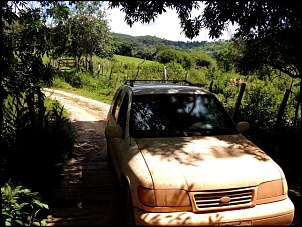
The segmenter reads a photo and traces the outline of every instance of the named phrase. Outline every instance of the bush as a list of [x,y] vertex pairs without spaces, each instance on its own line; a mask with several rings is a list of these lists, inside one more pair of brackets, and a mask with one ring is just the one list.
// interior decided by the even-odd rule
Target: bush
[[59,183],[60,175],[58,172],[57,164],[66,162],[73,154],[73,148],[76,142],[76,135],[71,126],[71,123],[67,117],[63,116],[63,107],[61,108],[58,102],[54,102],[51,110],[45,110],[43,117],[43,123],[38,125],[30,123],[27,119],[28,113],[26,108],[21,108],[17,112],[15,108],[6,108],[5,115],[5,121],[6,129],[2,131],[3,139],[2,147],[5,148],[1,158],[2,174],[1,183],[10,178],[22,183],[25,186],[37,190],[46,190],[50,185],[49,179],[52,178],[52,186]]
[[46,220],[40,215],[40,211],[49,209],[48,205],[41,202],[41,198],[37,192],[33,192],[29,189],[20,185],[16,185],[9,179],[2,188],[1,186],[2,213],[2,220],[1,226],[9,226],[16,225],[33,226],[31,225],[40,226],[46,226]]

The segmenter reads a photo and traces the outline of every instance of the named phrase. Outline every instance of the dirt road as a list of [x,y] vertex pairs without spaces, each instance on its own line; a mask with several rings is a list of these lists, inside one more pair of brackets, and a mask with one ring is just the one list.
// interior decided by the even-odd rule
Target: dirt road
[[120,206],[120,202],[118,190],[113,174],[109,169],[107,164],[106,149],[106,141],[104,135],[104,131],[105,119],[109,108],[108,104],[103,103],[76,95],[50,89],[45,89],[45,94],[50,97],[59,101],[70,114],[72,125],[75,129],[78,135],[78,143],[76,148],[75,157],[68,163],[63,166],[62,177],[60,187],[51,189],[50,211],[48,217],[48,226],[67,225],[112,225],[119,224],[118,211]]

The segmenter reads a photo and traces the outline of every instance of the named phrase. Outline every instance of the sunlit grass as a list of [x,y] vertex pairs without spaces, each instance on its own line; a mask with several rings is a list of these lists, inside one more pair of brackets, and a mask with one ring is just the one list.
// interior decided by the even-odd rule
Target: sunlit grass
[[61,78],[56,77],[53,82],[53,86],[51,88],[60,90],[76,94],[86,97],[91,98],[95,100],[110,104],[114,94],[113,95],[114,90],[107,88],[109,89],[104,89],[97,91],[90,91],[86,89],[88,88],[76,88],[67,83]]

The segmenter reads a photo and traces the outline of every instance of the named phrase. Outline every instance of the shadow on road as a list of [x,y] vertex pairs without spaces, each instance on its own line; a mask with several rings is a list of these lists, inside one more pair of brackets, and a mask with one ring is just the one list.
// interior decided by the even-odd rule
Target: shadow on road
[[75,150],[75,156],[68,163],[64,165],[61,175],[62,179],[59,187],[50,189],[50,209],[48,217],[48,226],[67,225],[113,225],[119,224],[120,217],[118,219],[120,205],[120,201],[118,186],[116,180],[107,163],[106,146],[106,141],[103,132],[105,121],[77,121],[72,123],[78,134],[78,144]]

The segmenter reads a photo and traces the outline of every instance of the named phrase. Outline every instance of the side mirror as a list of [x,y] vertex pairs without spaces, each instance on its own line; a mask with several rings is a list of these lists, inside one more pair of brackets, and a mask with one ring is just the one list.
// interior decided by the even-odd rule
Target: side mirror
[[105,130],[105,134],[110,137],[115,137],[122,138],[123,134],[123,132],[122,128],[118,125],[116,126],[107,126]]
[[241,122],[239,122],[237,123],[237,127],[240,133],[242,133],[248,131],[249,127],[249,123],[245,121]]

